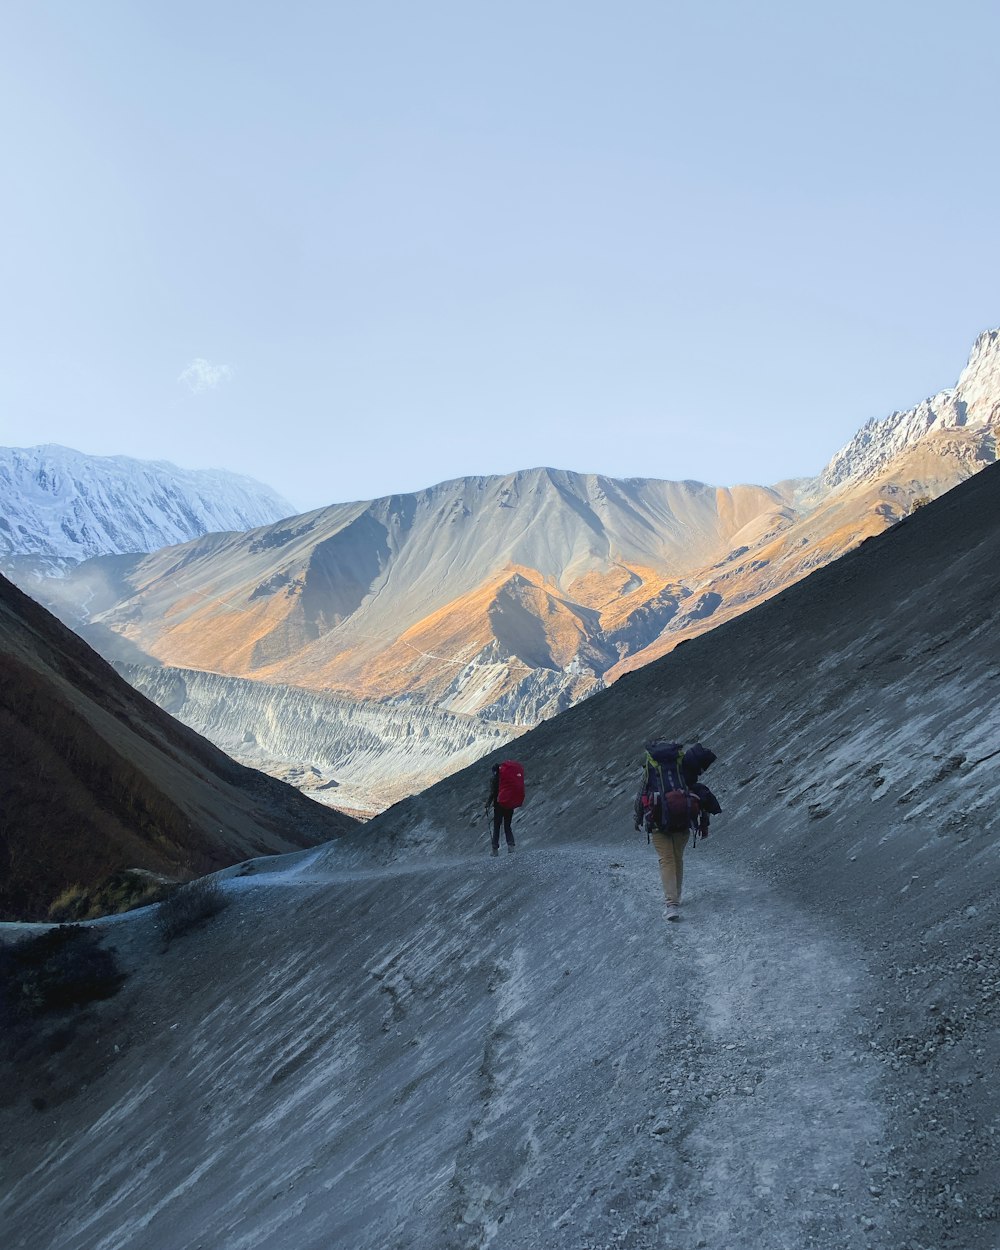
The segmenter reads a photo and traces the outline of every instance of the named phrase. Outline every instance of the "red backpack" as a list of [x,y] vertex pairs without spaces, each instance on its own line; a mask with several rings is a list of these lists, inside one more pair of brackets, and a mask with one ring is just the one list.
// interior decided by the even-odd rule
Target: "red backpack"
[[515,809],[522,805],[525,799],[524,770],[521,764],[511,759],[500,763],[498,770],[498,778],[497,803],[506,808]]

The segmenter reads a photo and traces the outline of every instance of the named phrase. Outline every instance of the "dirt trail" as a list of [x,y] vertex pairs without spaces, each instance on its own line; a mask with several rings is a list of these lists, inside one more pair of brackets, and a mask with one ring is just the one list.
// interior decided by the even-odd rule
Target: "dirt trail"
[[872,1061],[857,1050],[854,1027],[865,984],[859,955],[772,895],[738,882],[706,852],[693,857],[683,923],[665,924],[653,852],[637,843],[520,852],[514,857],[410,861],[386,869],[325,872],[310,858],[297,871],[230,879],[231,903],[206,946],[226,983],[207,986],[207,969],[186,967],[182,984],[147,985],[147,1009],[172,1026],[130,1050],[120,1067],[64,1111],[58,1150],[27,1151],[5,1206],[12,1246],[33,1250],[173,1250],[203,1244],[216,1250],[293,1245],[299,1250],[437,1245],[453,1250],[551,1250],[759,1246],[869,1247],[880,1219],[865,1167],[878,1159],[880,1126]]
[[696,1201],[706,1212],[706,1245],[744,1244],[796,1248],[813,1244],[867,1245],[891,1197],[873,1197],[868,1182],[881,1173],[887,1150],[875,1066],[858,1034],[866,1003],[866,969],[857,950],[819,930],[816,921],[769,892],[708,865],[704,874],[703,932],[685,934],[691,944],[707,1059],[699,1096],[711,1100],[687,1143],[699,1161]]
[[[446,1244],[511,1247],[661,1247],[666,1239],[693,1246],[868,1246],[881,1217],[867,1183],[883,1156],[874,1067],[854,1036],[864,987],[864,964],[847,945],[817,932],[813,921],[761,888],[747,887],[703,853],[691,866],[691,888],[681,925],[665,924],[652,854],[634,847],[628,851],[595,849],[548,856],[547,871],[559,865],[567,878],[531,933],[518,939],[513,954],[521,986],[543,982],[554,961],[575,981],[574,999],[550,1020],[545,1003],[525,1000],[536,1051],[505,1077],[510,1113],[495,1124],[497,1138],[485,1153],[494,1165],[479,1182],[473,1234]],[[557,1029],[578,1032],[569,1067],[548,1071],[541,1052],[559,1042]],[[467,1191],[475,1171],[460,1156],[452,1183]],[[592,922],[574,926],[572,916],[583,908]]]

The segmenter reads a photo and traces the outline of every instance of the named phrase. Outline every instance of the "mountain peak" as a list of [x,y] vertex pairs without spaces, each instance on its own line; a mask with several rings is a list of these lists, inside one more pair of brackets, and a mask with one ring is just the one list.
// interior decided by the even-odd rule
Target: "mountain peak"
[[853,438],[834,455],[820,476],[819,486],[830,489],[849,483],[876,479],[898,457],[937,432],[957,429],[982,430],[1000,421],[1000,329],[981,332],[974,345],[967,364],[954,387],[944,389],[908,410],[894,412],[884,419],[870,418]]
[[967,423],[971,425],[985,425],[1000,422],[1000,329],[992,329],[980,334],[974,345],[967,364],[960,377],[956,389],[958,395],[965,406]]

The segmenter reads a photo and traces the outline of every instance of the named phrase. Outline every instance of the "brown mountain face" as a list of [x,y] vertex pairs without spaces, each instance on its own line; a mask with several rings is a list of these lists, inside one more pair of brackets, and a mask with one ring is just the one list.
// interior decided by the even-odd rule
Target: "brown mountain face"
[[184,879],[258,855],[305,848],[349,830],[356,822],[310,802],[290,787],[236,763],[132,689],[89,646],[4,578],[0,581],[0,919],[41,919],[59,892],[76,884],[89,890],[124,868],[136,867]]
[[715,602],[692,586],[730,551],[789,524],[796,514],[792,488],[737,487],[727,491],[697,483],[612,479],[541,469],[499,478],[458,480],[414,495],[335,507],[247,534],[219,536],[141,557],[86,562],[61,588],[89,607],[88,620],[101,631],[101,649],[129,660],[141,652],[161,663],[369,699],[406,695],[430,700],[448,709],[529,723],[589,693],[618,662],[655,640],[673,619],[707,621]]
[[804,501],[801,514],[787,524],[777,525],[757,542],[705,571],[699,594],[714,604],[710,619],[674,619],[667,632],[608,671],[605,677],[608,682],[672,650],[678,643],[737,616],[897,523],[923,502],[942,494],[997,459],[993,427],[974,430],[934,430],[917,444],[902,451],[879,475],[851,482],[812,501]]

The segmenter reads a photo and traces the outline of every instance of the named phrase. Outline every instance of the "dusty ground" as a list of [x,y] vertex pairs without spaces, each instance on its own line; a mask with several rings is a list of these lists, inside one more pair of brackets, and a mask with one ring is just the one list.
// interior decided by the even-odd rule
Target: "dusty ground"
[[[115,1025],[119,1053],[107,1074],[76,1098],[34,1114],[3,1166],[20,1174],[5,1201],[6,1223],[23,1247],[226,1246],[658,1247],[668,1245],[868,1246],[872,1229],[899,1228],[906,1189],[891,1179],[880,1060],[868,1044],[878,1024],[863,950],[768,892],[738,879],[699,848],[685,924],[666,927],[652,853],[636,835],[609,847],[530,849],[494,862],[485,858],[318,875],[316,866],[283,876],[232,880],[233,904],[214,924],[210,965],[197,958],[197,934],[182,939],[162,958],[158,983],[132,984],[129,1016]],[[260,956],[283,944],[291,927],[303,942],[277,958]],[[768,915],[768,941],[760,941],[760,914]]]

